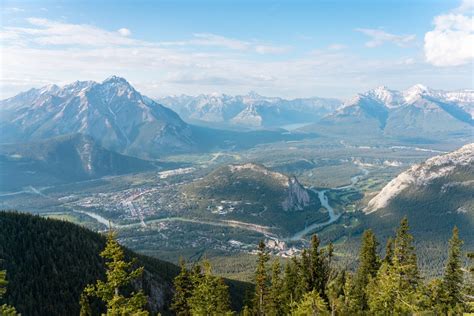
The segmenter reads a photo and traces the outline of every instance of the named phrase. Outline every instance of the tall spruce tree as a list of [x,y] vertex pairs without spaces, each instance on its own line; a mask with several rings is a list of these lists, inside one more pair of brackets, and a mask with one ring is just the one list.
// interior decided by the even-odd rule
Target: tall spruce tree
[[[107,310],[107,315],[125,315],[144,316],[149,314],[144,308],[147,299],[142,290],[132,293],[129,298],[120,293],[125,287],[130,286],[131,282],[137,279],[143,274],[144,268],[141,267],[134,269],[134,262],[126,262],[123,250],[116,240],[114,231],[110,230],[108,234],[106,246],[100,255],[106,260],[106,281],[97,280],[96,284],[87,286],[84,290],[85,295],[89,296],[94,296],[100,299],[106,304]],[[86,308],[82,305],[81,312]],[[82,304],[86,304],[82,299],[81,301]]]
[[301,285],[299,271],[299,263],[297,257],[292,257],[290,261],[286,264],[285,269],[283,281],[283,305],[285,314],[289,314],[291,310],[290,308],[293,303],[297,301],[301,298]]
[[171,308],[177,316],[186,316],[191,315],[190,308],[188,304],[188,301],[192,294],[194,287],[191,272],[187,268],[184,260],[180,260],[180,273],[175,277],[174,282],[174,288],[175,292],[172,301]]
[[370,280],[375,277],[379,268],[380,260],[377,253],[378,242],[377,241],[375,235],[369,228],[368,230],[364,231],[361,247],[359,253],[359,265],[355,276],[354,285],[354,298],[357,303],[359,311],[367,310],[367,299],[366,288]]
[[409,314],[424,308],[422,303],[427,299],[421,294],[420,285],[420,280],[417,263],[417,259],[413,242],[413,237],[409,232],[409,227],[407,217],[402,219],[395,238],[394,243],[393,257],[391,263],[387,262],[383,262],[377,274],[376,278],[369,282],[367,289],[367,294],[369,310],[373,313],[377,314],[390,311],[396,314]]
[[267,271],[267,264],[270,259],[270,257],[263,240],[260,240],[258,247],[258,254],[257,265],[255,275],[255,290],[254,307],[256,315],[265,315],[265,310],[267,301],[268,289],[268,283],[269,281]]
[[459,232],[457,227],[453,227],[452,236],[449,242],[449,247],[448,258],[443,279],[443,285],[448,297],[447,304],[450,310],[455,311],[462,309],[463,299],[462,295],[463,285],[463,275],[461,258],[462,254],[461,248],[463,243],[459,236]]
[[347,271],[343,270],[337,272],[336,276],[328,283],[327,289],[327,293],[329,301],[329,305],[333,315],[342,315],[345,311],[344,304],[345,306],[345,288]]
[[283,290],[283,281],[281,277],[281,268],[279,260],[275,259],[272,264],[271,284],[269,292],[267,314],[272,315],[284,315]]
[[389,237],[387,240],[385,248],[385,255],[383,261],[389,264],[392,264],[393,254],[393,241],[392,237]]
[[420,277],[417,262],[417,258],[414,245],[413,244],[414,238],[409,232],[409,227],[408,220],[405,216],[401,221],[395,237],[392,263],[405,282],[407,286],[416,287]]
[[228,288],[223,279],[212,275],[211,266],[208,261],[204,261],[203,266],[204,272],[196,282],[191,296],[188,300],[188,304],[190,309],[190,315],[231,315],[229,295]]
[[312,290],[312,291],[305,293],[300,301],[296,305],[295,303],[292,310],[291,315],[296,316],[307,316],[320,315],[322,316],[329,315],[329,312],[327,308],[326,302],[322,299],[317,290]]

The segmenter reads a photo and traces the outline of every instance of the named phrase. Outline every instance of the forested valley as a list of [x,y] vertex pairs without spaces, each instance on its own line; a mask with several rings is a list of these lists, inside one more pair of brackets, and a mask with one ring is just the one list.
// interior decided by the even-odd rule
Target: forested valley
[[180,269],[171,264],[135,254],[119,245],[112,229],[104,236],[69,223],[11,212],[2,212],[0,220],[2,227],[0,238],[1,272],[0,277],[1,315],[101,315],[154,315],[158,313],[165,315],[401,315],[421,314],[432,315],[456,315],[474,311],[474,254],[462,250],[463,241],[459,238],[458,229],[454,227],[449,242],[448,257],[442,277],[429,280],[423,279],[419,270],[416,251],[407,218],[402,220],[395,235],[388,240],[381,254],[376,235],[370,229],[364,232],[359,251],[358,265],[355,271],[338,268],[334,263],[334,246],[330,243],[323,248],[317,235],[312,236],[310,246],[284,264],[277,258],[272,259],[263,241],[258,246],[254,284],[226,280],[213,274],[211,264],[206,260],[192,264],[182,261]]

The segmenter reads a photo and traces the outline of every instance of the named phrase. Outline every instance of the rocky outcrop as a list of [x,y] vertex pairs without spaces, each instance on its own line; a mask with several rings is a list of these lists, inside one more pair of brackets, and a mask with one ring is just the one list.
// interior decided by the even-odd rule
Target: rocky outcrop
[[282,206],[285,211],[295,211],[302,210],[310,204],[310,197],[308,192],[298,181],[296,177],[293,176],[288,179],[288,195],[284,201],[282,202]]

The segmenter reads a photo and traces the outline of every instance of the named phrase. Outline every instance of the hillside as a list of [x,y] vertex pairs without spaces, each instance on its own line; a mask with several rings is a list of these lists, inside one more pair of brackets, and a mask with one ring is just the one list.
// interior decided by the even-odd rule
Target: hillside
[[[6,302],[15,306],[22,315],[79,315],[79,296],[86,284],[91,283],[100,278],[104,278],[104,264],[99,254],[105,246],[105,240],[104,236],[68,222],[42,218],[37,216],[1,211],[0,216],[0,259],[0,269],[6,269],[9,283],[7,289]],[[154,312],[161,311],[167,314],[172,294],[172,281],[179,271],[178,267],[170,263],[156,259],[140,255],[127,250],[126,254],[128,258],[138,257],[138,264],[145,267],[145,273],[141,280],[144,290],[149,297],[148,308]],[[249,284],[227,280],[232,298],[233,309],[237,310],[241,308],[245,290]]]
[[470,143],[453,152],[431,158],[420,164],[415,165],[403,172],[390,182],[376,195],[369,202],[364,214],[360,218],[365,227],[372,228],[383,236],[388,236],[401,218],[407,215],[415,237],[419,241],[420,256],[423,266],[435,271],[442,263],[444,253],[440,250],[450,236],[452,227],[457,226],[465,242],[464,249],[472,249],[474,245],[474,144]]
[[119,154],[104,148],[89,136],[78,134],[60,136],[35,142],[5,145],[0,145],[0,191],[19,189],[25,186],[36,185],[49,185],[58,183],[84,180],[155,169],[159,168],[160,164]]
[[253,224],[263,225],[285,235],[301,229],[306,225],[319,221],[327,220],[328,214],[320,210],[321,204],[316,193],[303,187],[295,177],[272,171],[261,165],[250,163],[238,165],[230,165],[218,168],[205,177],[186,186],[183,191],[186,199],[190,205],[200,217],[204,216],[226,220],[235,220]]

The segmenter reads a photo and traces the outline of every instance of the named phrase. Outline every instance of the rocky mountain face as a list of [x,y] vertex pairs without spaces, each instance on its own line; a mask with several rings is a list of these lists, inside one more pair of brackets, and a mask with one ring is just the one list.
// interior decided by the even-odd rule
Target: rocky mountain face
[[273,127],[277,127],[289,124],[312,122],[333,111],[341,103],[338,99],[311,98],[294,99],[290,100],[274,97],[267,97],[259,95],[253,91],[246,95],[234,96],[222,94],[199,95],[194,97],[184,95],[167,97],[158,99],[159,102],[171,108],[181,115],[184,119],[193,122],[204,123],[221,123],[225,125],[246,127],[250,128]]
[[[385,186],[375,197],[370,200],[366,209],[368,213],[377,211],[386,208],[390,208],[392,201],[402,197],[405,193],[412,194],[417,191],[436,190],[438,195],[447,197],[447,193],[457,188],[463,190],[469,189],[474,193],[474,143],[470,143],[453,152],[431,158],[421,164],[417,164],[399,175]],[[459,212],[463,212],[462,207],[451,211]],[[474,216],[474,208],[469,210]],[[471,201],[471,207],[474,207],[474,201]],[[469,198],[472,200],[472,193]]]
[[382,86],[358,95],[346,102],[333,113],[328,115],[319,122],[309,128],[338,134],[359,135],[380,135],[400,137],[418,137],[438,135],[470,135],[474,127],[474,121],[472,117],[472,106],[474,102],[474,92],[469,90],[450,92],[429,89],[421,85],[416,85],[404,91],[400,92]]
[[0,142],[5,143],[29,141],[74,133],[87,134],[100,141],[105,147],[125,153],[142,156],[143,151],[152,156],[165,152],[172,152],[188,150],[195,146],[191,128],[173,111],[143,96],[130,85],[125,79],[113,76],[100,83],[89,81],[78,81],[63,87],[52,85],[37,89],[33,89],[0,102]]
[[[391,181],[377,194],[369,201],[367,206],[364,210],[364,215],[360,215],[365,228],[371,228],[380,236],[384,238],[390,237],[402,218],[407,217],[412,231],[417,241],[416,249],[422,249],[424,255],[420,265],[429,266],[434,264],[433,260],[437,260],[445,254],[446,241],[451,237],[452,229],[456,226],[461,233],[461,237],[464,241],[463,249],[472,249],[474,245],[474,143],[470,143],[453,152],[433,157],[422,163],[414,165]],[[438,266],[443,267],[445,262],[441,261]]]
[[105,149],[90,137],[82,134],[74,134],[72,135],[60,136],[37,142],[7,145],[0,145],[0,170],[2,182],[0,188],[3,190],[23,187],[27,185],[76,181],[99,178],[105,176],[117,175],[154,169],[159,168],[159,164],[123,155]]
[[296,177],[293,176],[289,178],[288,185],[288,194],[286,198],[282,204],[284,211],[298,210],[302,210],[310,204],[310,196],[308,192],[298,181]]

